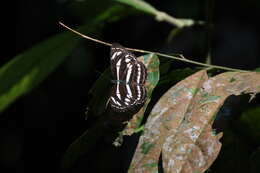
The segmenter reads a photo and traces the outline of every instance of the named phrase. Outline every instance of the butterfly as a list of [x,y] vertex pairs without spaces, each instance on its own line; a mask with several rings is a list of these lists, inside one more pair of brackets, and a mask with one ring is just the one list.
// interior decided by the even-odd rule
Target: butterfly
[[132,112],[136,113],[142,107],[146,100],[147,91],[144,85],[147,77],[147,70],[144,64],[137,60],[136,56],[127,50],[122,46],[116,43],[111,45],[110,58],[112,78],[111,96],[110,94],[109,102],[111,109],[116,112]]

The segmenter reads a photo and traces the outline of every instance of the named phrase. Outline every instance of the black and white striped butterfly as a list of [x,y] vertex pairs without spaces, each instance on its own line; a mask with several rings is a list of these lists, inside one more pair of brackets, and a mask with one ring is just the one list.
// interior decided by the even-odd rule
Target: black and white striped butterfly
[[141,62],[137,60],[136,56],[129,52],[122,46],[118,44],[114,43],[111,48],[110,59],[111,63],[112,81],[113,84],[111,90],[111,94],[109,102],[110,106],[114,112],[136,112],[142,107],[145,102],[146,98],[146,94],[145,82],[147,75],[147,71],[145,65]]

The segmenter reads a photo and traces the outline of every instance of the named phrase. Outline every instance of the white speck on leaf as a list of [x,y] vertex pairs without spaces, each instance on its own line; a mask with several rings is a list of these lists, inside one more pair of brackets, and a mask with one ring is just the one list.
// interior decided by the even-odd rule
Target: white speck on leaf
[[188,92],[187,94],[187,98],[190,99],[192,99],[193,95],[191,92]]
[[189,137],[194,141],[197,139],[199,134],[197,132],[200,128],[197,126],[193,126],[193,127],[188,129],[183,132],[187,134],[188,134]]
[[212,81],[210,80],[206,80],[208,81],[204,82],[203,87],[206,92],[211,92],[212,88],[211,85]]
[[169,160],[168,164],[168,168],[170,168],[174,167],[175,162],[173,161],[175,160],[170,159],[172,160]]

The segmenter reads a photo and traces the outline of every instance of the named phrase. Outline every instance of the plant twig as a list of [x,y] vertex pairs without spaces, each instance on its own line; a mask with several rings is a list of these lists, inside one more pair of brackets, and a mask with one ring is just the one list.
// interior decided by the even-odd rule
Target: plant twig
[[[194,64],[211,68],[221,69],[224,70],[240,72],[249,72],[249,71],[238,69],[221,66],[216,65],[212,65],[199,62],[187,59],[184,57],[183,56],[179,57],[173,56],[158,52],[154,52],[145,50],[130,48],[125,48],[128,50],[136,52],[145,53],[155,54],[159,56],[166,57],[168,58],[177,60],[189,63]],[[93,38],[85,35],[67,26],[61,22],[58,23],[67,29],[81,36],[82,37],[107,46],[111,46],[113,44],[96,39]]]
[[195,23],[194,20],[190,19],[179,19],[169,15],[167,13],[163,12],[157,10],[155,14],[157,22],[158,21],[165,21],[180,28],[191,26]]
[[195,23],[198,24],[204,24],[204,22],[202,21],[195,21],[191,19],[186,19],[176,18],[162,11],[158,10],[150,4],[142,0],[115,0],[117,1],[124,4],[131,6],[139,10],[152,15],[155,16],[156,20],[161,22],[164,21],[177,27],[178,28],[188,27],[194,25]]
[[110,46],[113,44],[105,42],[104,42],[100,40],[96,39],[93,38],[80,33],[80,32],[77,31],[72,29],[73,28],[71,28],[67,26],[61,22],[59,22],[60,25],[73,32],[81,36],[82,37],[92,41],[97,42],[101,44],[108,45],[106,46]]

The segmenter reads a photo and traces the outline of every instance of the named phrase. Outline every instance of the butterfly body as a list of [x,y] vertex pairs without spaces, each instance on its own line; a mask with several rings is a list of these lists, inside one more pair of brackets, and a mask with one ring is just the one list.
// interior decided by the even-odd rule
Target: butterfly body
[[128,51],[122,46],[118,44],[113,44],[111,48],[110,58],[111,66],[111,71],[113,79],[112,80],[113,85],[111,89],[111,94],[109,102],[112,109],[116,112],[128,112],[126,111],[134,112],[139,110],[143,105],[146,99],[146,93],[145,82],[147,75],[147,71],[145,66],[142,62],[138,61],[136,57],[132,53]]

